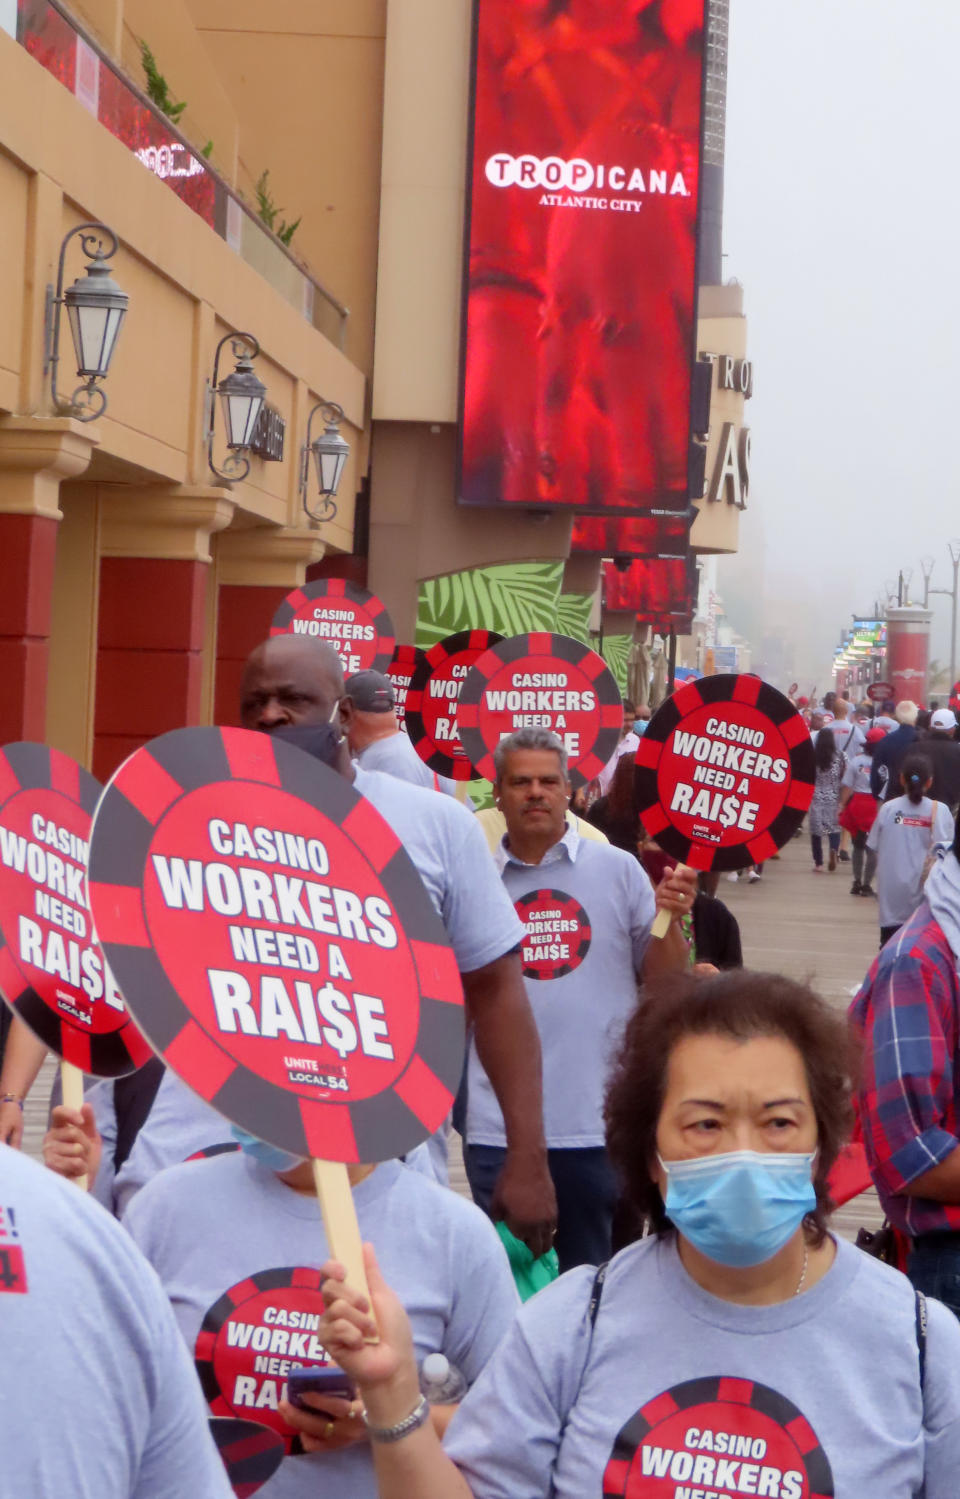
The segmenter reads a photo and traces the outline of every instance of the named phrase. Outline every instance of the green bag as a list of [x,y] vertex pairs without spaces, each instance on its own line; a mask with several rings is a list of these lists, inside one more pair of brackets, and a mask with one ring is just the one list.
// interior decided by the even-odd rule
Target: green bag
[[527,1245],[514,1236],[504,1221],[498,1221],[495,1226],[506,1251],[519,1295],[524,1302],[555,1280],[559,1274],[558,1258],[555,1249],[551,1248],[546,1254],[536,1260]]

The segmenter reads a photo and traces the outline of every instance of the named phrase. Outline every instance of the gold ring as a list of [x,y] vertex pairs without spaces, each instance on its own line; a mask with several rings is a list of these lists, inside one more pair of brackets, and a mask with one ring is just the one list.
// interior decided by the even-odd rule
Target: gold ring
[[335,1430],[335,1423],[332,1421],[328,1421],[324,1429],[323,1436],[323,1440],[328,1440]]

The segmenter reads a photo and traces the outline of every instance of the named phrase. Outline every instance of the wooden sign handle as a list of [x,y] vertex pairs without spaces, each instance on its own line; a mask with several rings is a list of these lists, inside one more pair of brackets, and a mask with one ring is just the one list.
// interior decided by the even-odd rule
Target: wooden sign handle
[[455,799],[462,804],[466,803],[469,793],[469,783],[466,781],[457,781],[455,785]]
[[[657,914],[651,930],[652,938],[662,939],[668,934],[673,917],[671,912],[661,909]],[[684,865],[678,864],[674,872],[679,872],[685,869]]]
[[317,1159],[312,1159],[314,1182],[321,1210],[330,1256],[345,1266],[349,1285],[370,1299],[362,1251],[362,1241],[346,1165]]
[[[73,1064],[65,1060],[61,1060],[60,1068],[61,1072],[62,1100],[65,1107],[77,1112],[82,1109],[84,1101],[83,1072]],[[89,1178],[85,1175],[74,1179],[82,1191],[88,1190]]]

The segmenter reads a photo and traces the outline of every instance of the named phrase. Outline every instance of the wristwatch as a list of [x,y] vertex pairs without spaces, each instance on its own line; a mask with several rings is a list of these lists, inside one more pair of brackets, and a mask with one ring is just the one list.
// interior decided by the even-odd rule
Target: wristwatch
[[398,1441],[419,1428],[428,1420],[430,1413],[430,1406],[425,1397],[421,1394],[417,1404],[409,1415],[397,1424],[389,1427],[377,1427],[370,1423],[366,1410],[362,1412],[364,1422],[371,1441],[378,1443],[392,1443]]

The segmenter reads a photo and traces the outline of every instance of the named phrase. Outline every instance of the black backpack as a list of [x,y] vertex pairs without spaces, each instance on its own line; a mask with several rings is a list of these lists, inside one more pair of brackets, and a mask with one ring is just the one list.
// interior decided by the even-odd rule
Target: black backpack
[[114,1083],[113,1097],[116,1122],[116,1140],[113,1160],[115,1176],[130,1155],[140,1130],[149,1116],[165,1071],[165,1064],[155,1055],[134,1073],[117,1079]]

